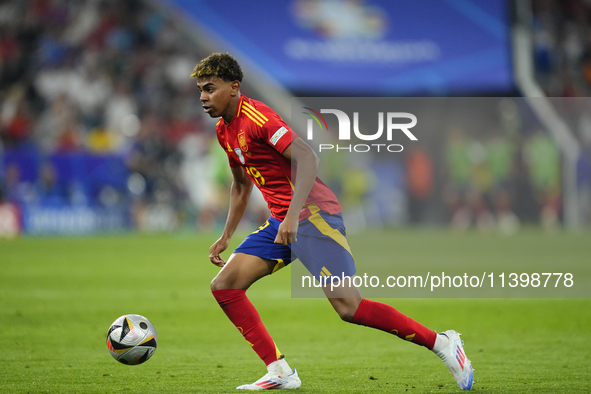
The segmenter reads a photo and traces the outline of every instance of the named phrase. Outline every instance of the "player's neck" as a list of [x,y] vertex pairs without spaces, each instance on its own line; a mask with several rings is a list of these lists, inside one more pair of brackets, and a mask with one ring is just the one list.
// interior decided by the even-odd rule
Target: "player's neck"
[[227,125],[233,120],[236,115],[237,117],[237,108],[241,98],[241,94],[239,91],[236,96],[232,97],[231,101],[226,112],[222,117],[223,118],[226,125]]

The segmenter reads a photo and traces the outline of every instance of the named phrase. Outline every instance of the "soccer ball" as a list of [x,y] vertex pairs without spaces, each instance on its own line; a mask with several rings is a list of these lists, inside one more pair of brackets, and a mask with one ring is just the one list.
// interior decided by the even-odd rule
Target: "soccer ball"
[[110,327],[107,334],[107,346],[111,356],[121,363],[128,365],[134,365],[141,364],[148,360],[156,350],[157,344],[157,336],[156,329],[148,319],[140,315],[134,314],[128,314],[117,318]]

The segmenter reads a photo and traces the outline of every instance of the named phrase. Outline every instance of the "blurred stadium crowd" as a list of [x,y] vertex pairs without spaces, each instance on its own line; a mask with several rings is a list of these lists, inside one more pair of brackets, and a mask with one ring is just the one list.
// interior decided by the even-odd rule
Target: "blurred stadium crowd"
[[[30,233],[80,233],[133,228],[148,231],[165,231],[184,227],[210,228],[224,221],[229,177],[225,154],[214,137],[214,121],[201,115],[198,90],[188,76],[198,60],[205,54],[196,52],[191,38],[150,2],[139,0],[19,0],[2,0],[0,6],[0,215],[4,233],[13,234],[23,228]],[[519,137],[507,117],[505,130],[485,136],[472,136],[460,127],[450,126],[445,135],[445,152],[439,155],[423,146],[405,152],[403,168],[407,210],[399,220],[416,223],[450,222],[457,228],[467,228],[474,224],[484,229],[501,220],[509,233],[518,228],[520,221],[540,221],[554,228],[560,219],[560,154],[546,133],[534,131]],[[591,2],[582,0],[534,0],[532,30],[534,39],[536,76],[550,96],[588,96],[591,90]],[[591,116],[588,105],[580,105],[572,118],[584,151],[580,159],[582,200],[591,200]],[[352,168],[343,184],[334,188],[346,193],[342,204],[355,216],[372,192],[366,176],[353,176],[358,169]],[[257,196],[251,218],[257,224],[267,211]],[[529,200],[520,202],[516,195],[523,195],[525,188],[538,208],[528,208]],[[512,108],[500,110],[500,116],[511,116]],[[437,187],[443,190],[443,198],[434,197]],[[591,207],[587,203],[585,215],[591,216]],[[444,212],[433,213],[442,203]],[[443,169],[441,179],[434,169]]]
[[587,0],[532,0],[532,31],[533,37],[536,78],[550,97],[588,97],[591,93],[591,2]]
[[577,179],[580,220],[581,224],[591,224],[591,105],[589,99],[591,95],[591,0],[532,0],[532,14],[531,29],[533,38],[535,75],[537,81],[548,97],[564,97],[573,99],[553,100],[554,105],[573,132],[581,149],[577,165]]
[[[131,207],[131,215],[114,225],[129,224],[141,229],[164,230],[176,228],[184,220],[194,219],[198,208],[204,225],[214,220],[205,216],[218,205],[220,198],[214,195],[216,182],[225,182],[224,162],[216,164],[217,155],[209,153],[212,146],[213,124],[201,116],[198,91],[189,76],[198,58],[190,40],[161,13],[143,0],[116,1],[6,0],[0,2],[0,135],[4,153],[0,187],[4,200],[17,204],[26,227],[36,228],[39,209],[45,208],[45,221],[67,220],[67,208],[74,206],[108,210]],[[88,223],[78,228],[91,230],[96,224]],[[51,231],[52,225],[38,229]]]

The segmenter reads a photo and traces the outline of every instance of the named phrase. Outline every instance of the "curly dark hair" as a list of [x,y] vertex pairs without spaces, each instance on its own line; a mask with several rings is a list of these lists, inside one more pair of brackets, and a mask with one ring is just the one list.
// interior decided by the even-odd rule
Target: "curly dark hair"
[[228,53],[213,53],[200,61],[195,67],[190,76],[190,78],[215,76],[227,82],[237,81],[241,82],[243,77],[243,73],[236,59]]

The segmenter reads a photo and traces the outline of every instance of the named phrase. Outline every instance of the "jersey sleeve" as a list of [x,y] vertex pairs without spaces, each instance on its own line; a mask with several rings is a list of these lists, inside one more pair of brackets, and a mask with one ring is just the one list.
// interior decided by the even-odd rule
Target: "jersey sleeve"
[[261,129],[261,136],[266,142],[268,144],[280,153],[282,153],[291,143],[294,139],[298,138],[297,134],[291,130],[291,129],[276,113],[272,112],[267,115],[269,119],[263,126]]

